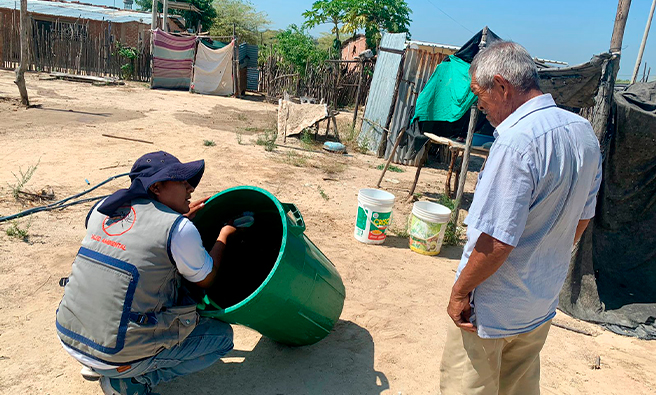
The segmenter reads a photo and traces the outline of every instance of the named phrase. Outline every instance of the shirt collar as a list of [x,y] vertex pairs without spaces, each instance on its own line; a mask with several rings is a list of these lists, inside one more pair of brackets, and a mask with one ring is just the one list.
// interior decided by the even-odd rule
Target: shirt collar
[[547,93],[533,98],[523,104],[512,113],[502,122],[497,127],[494,132],[494,137],[497,138],[500,134],[509,129],[519,122],[522,119],[528,115],[536,111],[550,107],[555,107],[556,105],[552,97],[552,95]]

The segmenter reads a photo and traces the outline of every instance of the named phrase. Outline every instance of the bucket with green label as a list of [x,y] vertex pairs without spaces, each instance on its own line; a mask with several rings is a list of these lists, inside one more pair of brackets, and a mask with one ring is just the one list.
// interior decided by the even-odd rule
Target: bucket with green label
[[451,210],[445,206],[435,203],[424,201],[414,202],[412,213],[409,218],[408,230],[409,236],[409,246],[411,250],[424,255],[436,255],[440,252],[446,228],[451,216]]
[[386,237],[386,231],[390,224],[392,210],[395,198],[393,194],[377,189],[360,189],[358,196],[358,208],[354,235],[355,239],[361,242],[369,244],[382,244]]

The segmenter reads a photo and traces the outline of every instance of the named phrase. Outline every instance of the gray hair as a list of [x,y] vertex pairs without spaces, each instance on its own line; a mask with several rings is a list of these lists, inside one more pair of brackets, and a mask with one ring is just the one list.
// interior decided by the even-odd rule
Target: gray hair
[[493,87],[493,79],[496,74],[500,75],[510,83],[515,88],[521,92],[526,92],[532,89],[539,89],[539,79],[535,63],[526,49],[519,44],[509,41],[497,41],[480,51],[474,58],[471,64],[469,71],[470,76],[475,76],[476,81],[481,88],[489,90]]

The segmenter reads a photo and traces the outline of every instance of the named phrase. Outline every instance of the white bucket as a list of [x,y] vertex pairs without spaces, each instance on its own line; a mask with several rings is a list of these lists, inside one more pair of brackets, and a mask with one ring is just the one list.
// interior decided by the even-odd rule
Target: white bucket
[[369,244],[382,244],[386,237],[385,232],[391,221],[391,215],[395,197],[393,194],[377,189],[360,189],[358,196],[358,208],[354,236],[356,240]]
[[436,255],[440,252],[443,241],[446,228],[451,216],[451,210],[445,206],[435,203],[424,201],[414,202],[412,214],[410,215],[408,229],[409,235],[409,246],[411,250],[424,255]]

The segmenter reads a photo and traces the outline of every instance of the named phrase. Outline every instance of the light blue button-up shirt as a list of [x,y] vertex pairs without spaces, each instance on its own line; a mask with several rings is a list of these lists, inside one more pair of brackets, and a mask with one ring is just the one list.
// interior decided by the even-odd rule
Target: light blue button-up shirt
[[483,338],[499,338],[529,332],[554,317],[558,301],[558,296],[568,270],[575,231],[579,220],[593,218],[595,210],[596,198],[601,179],[601,157],[598,141],[588,120],[557,107],[549,93],[527,101],[499,125],[495,132],[496,139],[492,147],[484,170],[480,175],[469,214],[466,219],[468,240],[456,276],[456,280],[467,263],[481,232],[515,248],[497,271],[477,287],[472,294],[472,321],[477,327],[479,336]]

